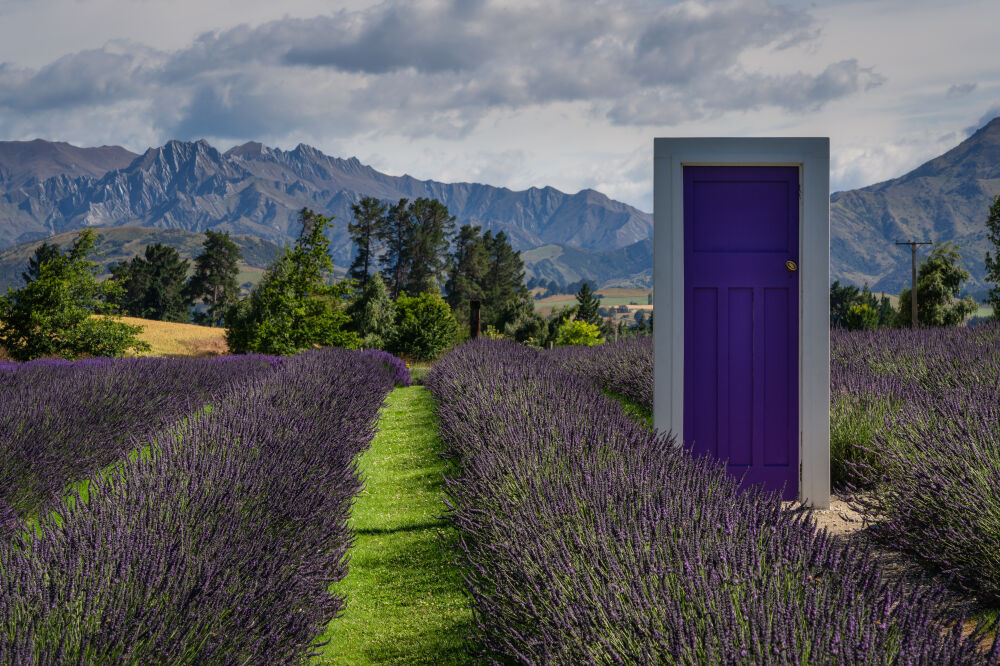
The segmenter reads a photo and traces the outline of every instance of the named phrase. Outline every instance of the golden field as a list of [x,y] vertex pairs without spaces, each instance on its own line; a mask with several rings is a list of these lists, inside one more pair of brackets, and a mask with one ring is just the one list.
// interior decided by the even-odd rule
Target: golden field
[[120,321],[129,324],[143,326],[143,332],[139,335],[140,339],[150,344],[151,350],[140,355],[144,356],[177,356],[196,357],[215,356],[229,354],[225,338],[225,329],[188,324],[157,321],[131,317],[119,317]]

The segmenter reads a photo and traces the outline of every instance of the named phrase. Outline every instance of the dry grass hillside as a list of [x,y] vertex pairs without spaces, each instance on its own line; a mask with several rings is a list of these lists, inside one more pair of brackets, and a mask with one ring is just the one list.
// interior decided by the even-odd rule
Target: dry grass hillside
[[[140,339],[150,344],[151,350],[140,355],[144,356],[185,357],[203,357],[224,355],[229,353],[225,337],[225,329],[179,323],[157,321],[131,317],[120,317],[121,321],[129,324],[143,326],[143,332],[139,335]],[[0,346],[0,361],[9,358]]]
[[151,351],[141,354],[145,356],[173,356],[198,357],[215,356],[229,354],[225,338],[225,329],[188,324],[157,321],[131,317],[120,317],[121,321],[129,324],[143,326],[143,331],[139,338],[151,345]]

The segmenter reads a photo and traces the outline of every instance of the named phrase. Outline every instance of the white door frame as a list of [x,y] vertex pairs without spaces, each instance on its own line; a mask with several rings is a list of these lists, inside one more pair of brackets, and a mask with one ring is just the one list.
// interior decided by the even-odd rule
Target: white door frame
[[654,283],[656,326],[654,337],[654,426],[662,432],[673,431],[680,441],[683,435],[684,339],[684,258],[683,165],[738,166],[798,166],[800,170],[799,263],[799,500],[815,508],[828,509],[830,498],[830,456],[829,195],[829,138],[654,138]]

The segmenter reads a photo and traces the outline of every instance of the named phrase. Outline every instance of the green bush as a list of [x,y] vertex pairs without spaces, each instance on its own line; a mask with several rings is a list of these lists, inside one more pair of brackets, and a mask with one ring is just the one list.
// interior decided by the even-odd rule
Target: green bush
[[395,354],[419,361],[433,360],[457,341],[459,333],[459,327],[448,305],[437,293],[423,293],[417,296],[400,296],[395,303],[396,309],[395,331],[389,349]]
[[875,330],[879,324],[879,314],[877,310],[866,304],[852,305],[843,319],[847,330]]
[[595,325],[582,320],[576,320],[572,321],[565,321],[558,330],[558,334],[555,341],[555,346],[592,346],[604,343],[601,336],[599,327]]

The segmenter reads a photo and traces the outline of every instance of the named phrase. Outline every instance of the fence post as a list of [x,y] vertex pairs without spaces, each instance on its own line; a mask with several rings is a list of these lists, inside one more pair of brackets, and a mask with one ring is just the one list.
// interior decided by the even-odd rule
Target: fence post
[[481,321],[480,314],[481,304],[480,300],[472,299],[470,302],[470,339],[476,339],[480,335],[481,329]]

